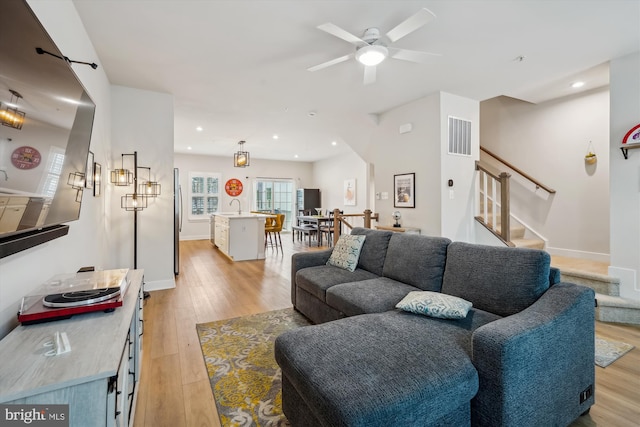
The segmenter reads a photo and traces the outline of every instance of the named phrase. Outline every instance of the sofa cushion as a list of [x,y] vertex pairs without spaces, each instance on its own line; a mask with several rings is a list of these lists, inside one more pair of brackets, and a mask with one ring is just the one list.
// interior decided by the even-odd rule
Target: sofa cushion
[[498,247],[457,242],[453,242],[448,247],[446,264],[442,288],[443,293],[460,297],[472,303],[474,307],[503,316],[508,316],[519,312],[531,305],[549,288],[550,268],[550,255],[544,251],[524,248]]
[[412,286],[387,278],[381,277],[378,278],[348,283],[338,284],[328,289],[326,293],[326,303],[330,306],[349,316],[393,310],[396,304],[408,293],[417,289]]
[[341,235],[338,241],[334,247],[327,264],[330,265],[348,270],[348,271],[353,272],[356,268],[360,254],[361,249],[366,237],[362,235]]
[[442,320],[395,310],[386,312],[356,316],[285,332],[275,340],[275,357],[283,374],[313,411],[321,425],[344,426],[433,425],[443,416],[471,399],[476,394],[478,387],[477,373],[469,357],[472,330],[498,317],[487,313],[470,313],[467,318],[459,320]]
[[411,291],[395,307],[410,312],[418,314],[423,314],[432,317],[447,319],[460,319],[466,317],[469,310],[472,306],[470,302],[458,297],[437,292],[425,291]]
[[320,266],[308,267],[297,271],[295,275],[295,282],[297,286],[305,290],[323,302],[325,302],[327,289],[338,284],[376,278],[376,275],[363,269],[357,269],[353,272],[329,265],[322,265]]
[[373,273],[381,277],[390,238],[394,233],[390,231],[376,230],[359,227],[354,227],[351,232],[351,235],[364,235],[368,237],[363,245],[358,263],[358,267]]
[[385,276],[416,287],[423,290],[440,292],[443,278],[447,249],[451,242],[448,238],[424,236],[413,234],[395,233],[390,239],[382,273]]

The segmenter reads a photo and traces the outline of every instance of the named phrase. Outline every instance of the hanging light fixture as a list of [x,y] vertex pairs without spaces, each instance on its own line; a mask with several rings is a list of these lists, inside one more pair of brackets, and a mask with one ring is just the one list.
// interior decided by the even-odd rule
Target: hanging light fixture
[[0,120],[4,126],[7,126],[18,130],[22,129],[26,113],[18,109],[18,102],[23,96],[17,92],[13,90],[9,90],[11,94],[11,98],[10,103],[5,103],[0,110]]
[[121,196],[121,208],[127,211],[141,211],[147,207],[147,196],[142,195],[137,193],[127,194],[125,196]]
[[244,145],[246,141],[239,141],[238,143],[240,147],[238,152],[234,153],[234,167],[246,167],[250,165],[250,155],[248,151],[244,151]]
[[156,197],[160,195],[161,191],[161,185],[157,182],[151,180],[150,171],[150,167],[138,167],[141,169],[148,169],[148,178],[145,182],[138,184],[138,194],[143,195],[147,197]]
[[83,189],[85,185],[85,174],[80,172],[71,172],[66,183],[76,190],[76,194],[75,201],[79,203],[82,201]]
[[129,170],[124,168],[124,158],[125,154],[121,155],[122,160],[121,165],[121,169],[115,169],[111,171],[110,178],[110,182],[117,186],[127,186],[132,184],[134,180],[134,174]]

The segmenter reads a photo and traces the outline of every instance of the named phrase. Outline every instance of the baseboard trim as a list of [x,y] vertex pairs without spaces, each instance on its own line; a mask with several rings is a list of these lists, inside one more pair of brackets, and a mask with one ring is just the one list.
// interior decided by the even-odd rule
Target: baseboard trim
[[144,286],[144,291],[155,291],[159,290],[172,289],[176,287],[175,279],[168,280],[150,281],[145,281]]
[[208,240],[212,237],[209,235],[195,235],[191,236],[180,236],[179,240],[182,241],[202,240]]
[[574,258],[584,259],[601,262],[608,263],[610,262],[610,254],[590,252],[574,250],[559,248],[547,247],[546,251],[552,255]]

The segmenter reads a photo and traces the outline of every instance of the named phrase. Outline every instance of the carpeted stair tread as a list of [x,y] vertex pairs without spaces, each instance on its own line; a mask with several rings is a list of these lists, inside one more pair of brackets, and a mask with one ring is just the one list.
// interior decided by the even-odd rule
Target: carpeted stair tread
[[620,279],[605,274],[590,272],[563,267],[561,270],[561,277],[563,281],[585,286],[592,288],[596,293],[619,297]]
[[621,279],[604,274],[575,269],[564,267],[561,270],[562,274],[569,276],[580,277],[580,278],[591,279],[611,283],[619,284]]
[[538,249],[544,249],[545,242],[543,240],[537,239],[513,239],[512,237],[511,242],[517,247],[531,248]]
[[596,293],[596,299],[598,302],[598,306],[618,307],[623,308],[629,308],[633,309],[640,310],[640,300],[636,300],[627,298]]
[[609,322],[631,324],[640,325],[640,300],[629,299],[616,296],[607,295],[596,293],[597,308],[596,309],[596,319],[605,322]]

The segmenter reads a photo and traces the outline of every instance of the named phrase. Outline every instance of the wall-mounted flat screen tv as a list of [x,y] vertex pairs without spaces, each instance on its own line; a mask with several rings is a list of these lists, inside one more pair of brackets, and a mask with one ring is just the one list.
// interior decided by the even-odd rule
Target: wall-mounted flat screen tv
[[95,109],[95,105],[78,79],[70,65],[24,0],[3,0],[0,16],[0,242],[6,241],[7,237],[18,236],[79,219],[83,192],[90,192],[84,186]]

